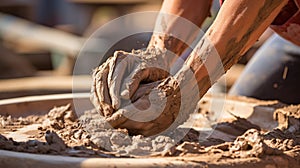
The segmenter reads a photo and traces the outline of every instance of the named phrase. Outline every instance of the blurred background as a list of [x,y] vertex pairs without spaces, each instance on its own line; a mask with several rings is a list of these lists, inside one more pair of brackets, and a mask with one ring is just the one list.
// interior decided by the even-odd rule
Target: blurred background
[[[72,77],[73,68],[78,54],[86,39],[98,28],[111,20],[132,12],[151,11],[158,11],[163,0],[60,0],[0,0],[0,99],[10,98],[24,96],[63,93],[68,93],[72,92],[72,80],[76,80],[81,81],[90,80],[90,71],[83,70]],[[114,50],[119,49],[130,51],[133,49],[143,48],[150,39],[151,33],[139,34],[125,39],[103,54],[108,56],[112,54]],[[256,44],[244,57],[241,61],[241,65],[237,65],[229,71],[227,82],[229,88],[239,75],[243,68],[243,66],[251,57],[260,44]],[[210,25],[218,11],[219,7],[218,0],[215,0],[212,10],[212,17],[208,18],[203,27],[204,31]],[[90,86],[84,82],[81,84],[75,85],[73,89],[78,92],[89,92]],[[109,40],[109,35],[107,37],[101,40]],[[133,27],[137,27],[141,25],[130,25]],[[227,92],[224,89],[219,92]],[[86,60],[87,64],[90,60]]]

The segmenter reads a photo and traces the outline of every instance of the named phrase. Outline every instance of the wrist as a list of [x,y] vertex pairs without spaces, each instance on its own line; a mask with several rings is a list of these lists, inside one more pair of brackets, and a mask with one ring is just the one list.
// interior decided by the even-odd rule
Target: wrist
[[181,41],[181,40],[167,34],[158,33],[154,33],[149,43],[148,48],[154,47],[159,49],[161,50],[165,50],[165,49],[173,53],[177,56],[180,56],[184,50],[188,47],[188,45]]

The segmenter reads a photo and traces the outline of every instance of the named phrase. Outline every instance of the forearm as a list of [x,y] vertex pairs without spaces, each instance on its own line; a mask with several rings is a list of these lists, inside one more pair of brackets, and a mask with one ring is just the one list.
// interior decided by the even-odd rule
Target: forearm
[[212,25],[206,33],[205,36],[199,43],[186,62],[192,69],[196,78],[200,92],[200,95],[203,96],[212,84],[228,70],[231,66],[235,64],[244,53],[248,50],[271,23],[280,11],[282,7],[286,4],[288,0],[262,0],[258,1],[248,0],[227,0],[223,5],[217,17]]
[[[174,52],[176,55],[180,55],[192,42],[195,38],[199,30],[201,25],[210,13],[211,0],[164,0],[162,7],[160,11],[161,15],[159,15],[156,23],[153,35],[149,44],[149,46],[154,46],[162,49],[165,48],[170,51]],[[186,19],[191,22],[187,24]]]

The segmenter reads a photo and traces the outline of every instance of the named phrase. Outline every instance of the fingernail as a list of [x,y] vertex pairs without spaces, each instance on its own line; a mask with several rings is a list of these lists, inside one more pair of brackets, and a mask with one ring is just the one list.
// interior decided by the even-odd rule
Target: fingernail
[[112,97],[112,106],[114,109],[118,109],[119,107],[119,99],[117,97],[113,96]]
[[121,92],[121,97],[124,99],[129,99],[130,98],[129,95],[129,91],[127,90],[125,90]]

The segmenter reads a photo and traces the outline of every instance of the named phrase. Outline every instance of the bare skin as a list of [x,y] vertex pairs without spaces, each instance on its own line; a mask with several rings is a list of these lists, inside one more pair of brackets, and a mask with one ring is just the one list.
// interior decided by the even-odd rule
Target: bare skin
[[[195,108],[198,101],[205,94],[212,84],[224,74],[231,66],[235,64],[244,53],[248,50],[271,23],[288,0],[265,0],[254,2],[250,0],[242,0],[238,1],[230,0],[226,0],[217,17],[212,25],[193,51],[186,62],[186,66],[179,70],[174,76],[170,76],[161,82],[157,82],[153,85],[148,85],[148,91],[143,86],[139,87],[139,81],[133,82],[135,86],[126,88],[132,91],[142,87],[134,93],[139,95],[131,105],[125,106],[118,108],[111,108],[109,115],[104,115],[109,123],[116,128],[126,128],[132,133],[142,134],[147,136],[154,135],[165,130],[173,123],[171,127],[175,127],[181,124]],[[108,102],[102,101],[97,101],[97,97],[105,87],[102,82],[108,79],[104,77],[102,81],[94,77],[94,83],[92,91],[92,99],[95,106],[112,106]],[[157,43],[154,36],[150,44],[166,47],[171,50],[180,53],[185,47],[175,42],[168,46],[163,44],[168,44],[168,38],[158,38],[162,41]],[[156,118],[150,121],[140,119],[148,119],[152,115],[156,115]],[[190,17],[191,20],[200,24],[200,21],[195,19],[197,17]],[[165,1],[163,5],[162,10],[168,9]],[[186,109],[184,113],[180,114],[180,108]],[[152,73],[148,71],[144,77],[148,77]],[[190,9],[194,9],[194,5],[190,3]],[[114,69],[114,67],[108,67],[108,69]],[[100,70],[95,74],[101,74]],[[172,11],[181,11],[179,10],[169,10]],[[155,107],[163,107],[160,109]]]
[[[161,33],[155,33],[161,25],[165,25],[158,19],[155,27],[153,35],[149,43],[148,47],[153,47],[153,46],[157,48],[162,49],[166,48],[167,50],[171,51],[177,55],[177,56],[181,55],[184,50],[188,47],[187,44],[192,42],[195,38],[198,32],[194,27],[188,27],[181,25],[180,19],[172,21],[167,21],[166,20],[167,24]],[[210,9],[212,1],[213,0],[164,0],[161,8],[160,13],[164,13],[172,15],[180,16],[182,18],[186,19],[194,24],[200,28],[204,21],[210,14]],[[176,34],[176,38],[170,37],[171,34]]]
[[[260,36],[267,28],[278,14],[283,6],[289,1],[287,0],[266,0],[253,3],[253,1],[245,0],[240,1],[225,1],[216,19],[206,33],[206,39],[203,39],[199,42],[197,47],[189,57],[187,63],[194,71],[198,82],[198,86],[201,86],[200,91],[203,91],[201,95],[205,94],[210,85],[207,79],[209,74],[213,83],[221,76],[220,72],[225,72],[236,63],[239,59],[257,40]],[[213,56],[214,49],[210,49],[213,45],[220,57],[221,62],[216,61],[217,58]],[[208,58],[204,63],[199,57],[204,57]],[[212,44],[206,45],[208,46],[202,45],[208,40]],[[203,86],[207,86],[208,88],[203,90]],[[214,65],[217,63],[222,63],[222,65]],[[218,68],[224,68],[224,70],[218,70]],[[211,52],[207,52],[208,49]]]

